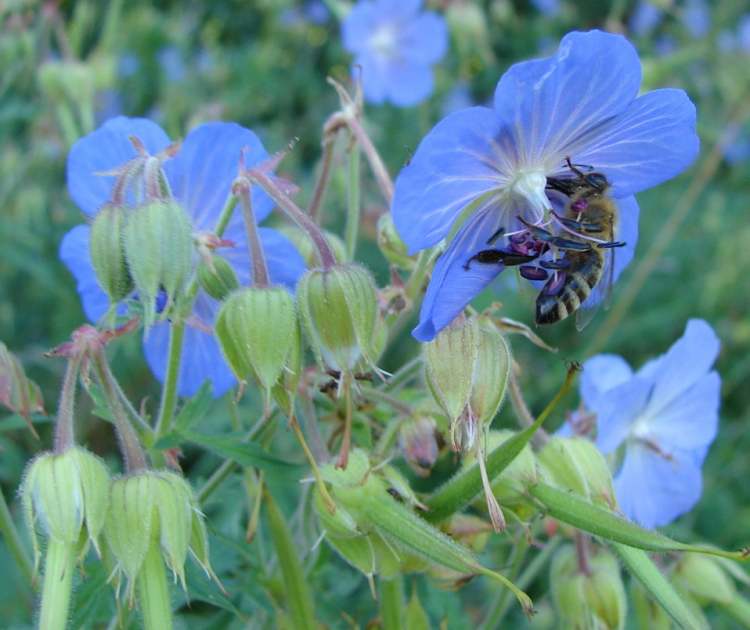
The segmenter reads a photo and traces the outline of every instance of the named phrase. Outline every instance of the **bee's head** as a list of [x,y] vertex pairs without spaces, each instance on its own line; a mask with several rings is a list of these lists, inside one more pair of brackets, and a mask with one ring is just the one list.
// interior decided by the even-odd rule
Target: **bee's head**
[[600,192],[604,192],[610,185],[605,175],[597,172],[593,172],[585,175],[584,177],[588,185],[589,185],[595,188]]

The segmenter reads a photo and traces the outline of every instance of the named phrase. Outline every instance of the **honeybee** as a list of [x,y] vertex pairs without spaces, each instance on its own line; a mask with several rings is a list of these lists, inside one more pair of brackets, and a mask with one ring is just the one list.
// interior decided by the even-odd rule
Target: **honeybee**
[[[544,268],[554,270],[537,297],[536,304],[536,324],[551,324],[562,320],[575,312],[577,329],[582,330],[595,314],[598,304],[608,299],[613,281],[615,249],[626,244],[614,240],[618,223],[618,207],[608,193],[611,184],[601,172],[586,173],[574,166],[568,157],[567,164],[574,176],[570,178],[548,178],[546,187],[569,197],[562,215],[553,214],[555,222],[570,235],[565,239],[547,233],[539,234],[539,228],[532,228],[538,237],[547,242],[563,254],[559,259],[540,263]],[[581,307],[596,288],[601,298],[594,307]]]

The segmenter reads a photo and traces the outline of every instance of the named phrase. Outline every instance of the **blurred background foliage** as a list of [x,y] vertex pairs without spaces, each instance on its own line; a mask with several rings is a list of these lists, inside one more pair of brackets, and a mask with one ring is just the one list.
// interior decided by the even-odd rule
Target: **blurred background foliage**
[[[56,256],[62,235],[82,218],[65,191],[65,158],[71,143],[113,115],[150,116],[176,138],[204,119],[234,120],[256,131],[270,152],[297,141],[281,170],[300,186],[299,201],[307,203],[318,166],[322,124],[339,103],[325,76],[347,81],[350,62],[341,46],[336,2],[273,0],[196,2],[90,1],[43,3],[32,0],[4,0],[0,10],[0,337],[22,360],[30,376],[40,384],[49,410],[54,410],[63,364],[42,356],[84,321],[73,279]],[[446,14],[451,32],[450,53],[437,69],[435,94],[425,103],[412,109],[365,108],[366,124],[394,177],[424,135],[444,114],[469,105],[488,103],[500,74],[515,61],[552,52],[563,34],[574,29],[601,28],[626,33],[640,51],[644,67],[644,90],[667,86],[684,87],[697,105],[702,148],[698,161],[683,176],[641,195],[641,234],[635,259],[616,288],[613,305],[579,335],[570,321],[540,334],[561,351],[555,356],[514,337],[513,344],[531,406],[539,409],[558,386],[563,362],[604,351],[622,354],[634,367],[669,348],[691,316],[706,318],[724,341],[718,367],[723,379],[721,430],[706,462],[703,501],[669,530],[677,537],[704,539],[728,548],[746,544],[750,511],[748,409],[750,405],[750,220],[750,24],[741,22],[750,12],[750,3],[734,0],[676,2],[497,0],[480,2],[433,0],[426,4]],[[239,477],[216,493],[207,508],[212,533],[214,565],[232,596],[229,600],[194,571],[190,579],[192,603],[182,616],[187,627],[225,628],[231,619],[273,620],[283,591],[262,535],[255,550],[244,545],[243,488]],[[350,627],[347,619],[366,620],[377,614],[365,580],[322,544],[310,558],[319,616],[333,627]],[[407,597],[415,588],[431,616],[457,628],[492,596],[491,585],[474,582],[457,594],[433,589],[423,577],[407,580]],[[49,428],[40,421],[41,445],[12,417],[0,416],[0,483],[6,497],[14,497],[26,460],[49,442]],[[155,406],[159,391],[142,358],[137,338],[112,344],[112,365],[133,399]],[[88,578],[77,591],[76,627],[105,627],[115,608],[102,567],[90,562]],[[375,246],[375,222],[384,209],[374,182],[365,174],[362,240],[358,252],[384,285],[388,280],[387,265]],[[5,577],[0,599],[2,626],[25,627],[31,616],[31,594],[16,584],[14,567],[0,544],[0,566]],[[478,301],[480,308],[500,299],[505,315],[530,323],[534,296],[506,272]],[[341,233],[346,202],[344,145],[340,144],[324,211],[326,227]],[[112,432],[82,405],[81,439],[118,467]],[[185,471],[197,486],[217,466],[217,457],[186,447]],[[386,355],[383,367],[391,370],[416,354],[418,347],[405,331]],[[229,429],[231,400],[208,402],[206,433]],[[290,514],[297,488],[270,480]],[[311,531],[311,511],[297,510],[292,521],[302,532]],[[494,545],[492,565],[502,568],[508,541]],[[505,408],[494,425],[513,425],[512,413]],[[542,628],[548,616],[543,605],[534,623]],[[289,444],[289,459],[300,460]],[[249,413],[257,402],[243,402]]]

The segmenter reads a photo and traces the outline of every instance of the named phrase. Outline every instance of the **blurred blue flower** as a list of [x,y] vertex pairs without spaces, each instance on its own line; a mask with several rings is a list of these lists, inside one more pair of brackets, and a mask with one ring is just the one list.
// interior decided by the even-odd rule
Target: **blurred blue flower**
[[732,138],[731,142],[724,142],[722,145],[722,152],[725,159],[730,164],[735,165],[750,159],[750,124],[746,124],[742,127],[732,126],[726,130],[727,135]]
[[[467,270],[464,265],[502,228],[506,232],[492,247],[509,248],[508,234],[526,230],[519,217],[537,226],[551,218],[549,210],[561,201],[545,190],[548,177],[568,177],[565,157],[604,173],[612,185],[610,192],[619,206],[620,220],[615,238],[628,244],[617,251],[614,276],[618,276],[632,257],[637,239],[638,206],[634,194],[674,177],[691,163],[698,152],[694,106],[683,90],[663,89],[638,96],[642,70],[636,51],[624,37],[597,31],[567,34],[554,56],[515,64],[501,78],[496,89],[493,108],[473,107],[451,114],[436,125],[422,141],[412,159],[397,178],[392,209],[395,225],[411,253],[436,245],[456,232],[434,269],[414,336],[427,342],[454,319],[472,299],[504,269],[500,264],[474,264]],[[600,297],[595,290],[589,298],[591,304]]]
[[702,320],[689,320],[682,337],[663,355],[648,362],[635,374],[621,356],[599,354],[584,363],[581,384],[581,395],[586,409],[596,415],[597,432],[596,444],[605,455],[624,447],[623,463],[613,479],[618,503],[627,517],[648,528],[664,526],[691,509],[699,500],[702,489],[701,469],[709,447],[717,434],[720,400],[720,376],[712,368],[720,347],[719,340],[710,325]]
[[691,36],[696,39],[701,38],[707,35],[711,27],[711,19],[710,8],[705,0],[687,0],[683,9],[681,16],[681,20],[683,25]]
[[750,53],[750,13],[746,13],[740,20],[738,31],[738,45],[741,50],[746,53]]
[[434,12],[420,11],[422,0],[360,0],[345,18],[342,26],[344,47],[355,56],[353,64],[361,69],[361,77],[364,95],[367,101],[378,104],[388,101],[395,105],[404,107],[415,105],[429,96],[433,89],[433,78],[432,65],[439,61],[447,51],[448,33],[444,19]]
[[464,81],[460,81],[445,95],[441,107],[441,112],[444,117],[452,113],[472,106],[475,102],[473,98],[468,84]]
[[541,13],[547,16],[551,17],[559,14],[561,8],[560,4],[560,0],[532,0],[533,6]]
[[169,45],[161,48],[157,53],[157,61],[164,75],[169,82],[176,83],[184,80],[187,73],[185,63],[181,52],[175,45]]
[[[266,160],[267,154],[258,137],[251,131],[233,123],[213,122],[200,125],[188,134],[175,157],[165,162],[163,167],[174,195],[190,216],[196,233],[213,231],[237,171],[241,151],[246,148],[246,165],[251,166]],[[75,144],[69,153],[67,168],[68,187],[72,198],[85,214],[92,216],[110,199],[115,176],[101,175],[137,157],[129,136],[139,138],[151,155],[156,154],[171,143],[162,128],[149,120],[120,117],[111,120]],[[187,321],[178,391],[181,396],[192,396],[207,379],[212,382],[214,396],[220,396],[236,383],[213,336],[213,321],[220,304],[200,289],[191,315]],[[98,284],[89,253],[89,225],[78,225],[62,238],[60,257],[74,275],[86,316],[93,322],[99,321],[109,307],[108,298]],[[272,281],[293,288],[304,269],[304,262],[292,243],[277,231],[267,228],[259,228]],[[215,254],[225,257],[233,266],[241,284],[250,284],[250,262],[241,214],[236,212],[223,235],[234,246],[215,250]],[[144,339],[144,351],[149,366],[159,380],[165,377],[170,323],[162,322],[152,327]],[[273,201],[260,190],[253,190],[253,204],[258,221],[264,219],[273,209]],[[132,205],[140,202],[131,192],[127,202]]]
[[641,37],[651,32],[661,21],[664,15],[663,10],[650,2],[643,0],[638,4],[628,20],[628,28],[630,32],[637,36]]

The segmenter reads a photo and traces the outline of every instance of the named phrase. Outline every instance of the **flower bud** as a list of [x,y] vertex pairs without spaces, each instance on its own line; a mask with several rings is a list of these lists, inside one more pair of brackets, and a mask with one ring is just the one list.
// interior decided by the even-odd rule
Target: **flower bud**
[[603,549],[599,549],[596,554],[585,559],[586,566],[580,566],[573,546],[566,546],[558,551],[552,562],[550,570],[550,583],[552,596],[560,617],[573,627],[594,628],[605,628],[609,630],[621,630],[624,626],[627,609],[627,602],[618,564],[615,558]]
[[[192,268],[193,246],[192,227],[188,216],[180,205],[172,201],[154,201],[132,210],[125,225],[125,252],[131,274],[143,304],[145,323],[147,327],[154,322],[156,311],[156,299],[161,289],[165,291],[169,301],[168,306],[174,303],[182,291]],[[170,308],[164,308],[165,315]]]
[[436,401],[448,417],[451,425],[462,415],[470,399],[479,351],[480,330],[476,318],[457,320],[442,331],[431,341],[423,345],[426,381]]
[[406,245],[401,239],[395,227],[391,213],[385,213],[378,218],[377,227],[377,243],[380,250],[384,257],[392,264],[399,268],[406,270],[411,270],[414,266],[414,260],[408,255],[408,251]]
[[[526,504],[526,491],[529,486],[534,484],[538,481],[539,475],[536,457],[530,446],[527,443],[509,465],[492,482],[493,493],[499,502],[506,506],[512,507]],[[500,430],[498,431],[490,431],[487,437],[487,451],[491,452],[516,434],[509,430]]]
[[289,362],[298,336],[298,326],[293,297],[283,287],[247,287],[232,293],[222,306],[216,320],[216,334],[223,352],[232,370],[240,381],[245,381],[252,376],[263,391],[268,403],[271,391]]
[[124,244],[124,235],[126,219],[125,209],[119,206],[106,205],[97,214],[91,226],[90,241],[90,250],[91,260],[99,283],[113,303],[122,300],[133,290],[133,280],[130,274],[126,260]]
[[[311,269],[319,266],[318,251],[308,235],[297,227],[291,226],[284,226],[279,230],[291,240],[295,247],[300,253],[305,263],[305,267]],[[323,230],[323,235],[329,247],[333,252],[336,261],[342,262],[347,260],[346,247],[341,238],[337,235],[331,232]]]
[[422,415],[414,418],[410,418],[402,422],[399,431],[399,445],[404,457],[411,468],[420,476],[428,476],[437,459],[439,452],[436,433],[437,429],[434,419],[430,416]]
[[149,550],[154,544],[158,546],[165,562],[185,588],[184,566],[189,550],[210,575],[206,531],[189,485],[182,477],[167,471],[143,471],[113,481],[110,488],[110,506],[105,525],[104,532],[109,548],[117,563],[116,569],[124,574],[130,581],[128,589],[130,594]]
[[737,595],[734,585],[722,567],[717,559],[697,554],[687,553],[682,555],[672,575],[672,579],[676,586],[693,596],[699,604],[704,605],[715,603],[721,605],[730,604]]
[[239,287],[239,283],[233,267],[226,259],[220,256],[212,256],[209,261],[203,260],[198,264],[197,275],[201,288],[209,295],[215,299],[220,301],[225,299],[230,293]]
[[511,356],[510,349],[503,335],[492,323],[488,318],[479,317],[479,338],[477,360],[474,380],[469,401],[470,408],[481,424],[489,423],[497,413],[506,393],[511,364]]
[[24,417],[29,423],[29,427],[34,431],[29,419],[30,413],[45,413],[41,391],[38,385],[27,377],[21,363],[15,355],[8,351],[4,343],[0,342],[0,404]]
[[25,515],[32,537],[35,559],[39,559],[39,547],[35,534],[35,526],[37,521],[45,536],[70,545],[78,544],[85,527],[85,538],[99,551],[98,538],[103,527],[107,511],[109,492],[109,474],[104,464],[98,457],[79,447],[74,447],[61,454],[42,453],[29,463],[22,483],[21,492]]
[[550,439],[538,455],[539,460],[555,485],[564,490],[572,491],[593,502],[611,508],[617,506],[613,487],[611,473],[604,457],[592,442],[587,439],[578,437],[567,438],[555,436]]
[[41,90],[49,100],[55,103],[63,103],[67,100],[77,103],[91,104],[94,94],[94,75],[92,70],[88,65],[75,61],[63,61],[54,60],[43,63],[39,68],[37,76]]
[[339,371],[352,371],[361,357],[372,366],[372,342],[377,322],[377,302],[375,285],[370,273],[357,264],[336,265],[328,269],[312,269],[306,272],[298,282],[297,293],[301,319],[309,341],[320,364]]

